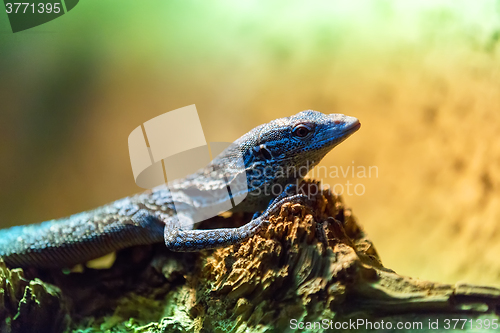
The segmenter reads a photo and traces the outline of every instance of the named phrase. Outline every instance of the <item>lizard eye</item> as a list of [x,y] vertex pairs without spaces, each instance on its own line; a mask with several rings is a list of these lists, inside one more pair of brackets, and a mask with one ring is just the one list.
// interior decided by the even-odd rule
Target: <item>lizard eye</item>
[[295,127],[292,132],[294,136],[301,138],[303,138],[307,136],[311,131],[311,129],[305,125],[301,124],[300,124],[296,126]]

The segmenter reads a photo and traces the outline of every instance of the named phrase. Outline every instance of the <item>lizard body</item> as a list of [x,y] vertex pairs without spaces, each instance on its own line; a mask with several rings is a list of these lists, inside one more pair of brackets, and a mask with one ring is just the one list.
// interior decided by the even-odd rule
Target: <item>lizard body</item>
[[[290,117],[277,119],[255,128],[237,140],[204,168],[184,178],[139,194],[121,199],[99,208],[60,219],[24,226],[18,226],[0,230],[0,255],[8,265],[18,267],[69,267],[130,246],[156,243],[164,241],[168,249],[176,251],[194,251],[219,247],[240,242],[256,234],[269,218],[283,203],[304,199],[301,195],[282,191],[302,178],[333,148],[360,128],[359,121],[355,118],[337,114],[329,115],[309,110]],[[203,208],[213,205],[219,198],[211,194],[224,189],[244,172],[246,198],[231,211],[259,212],[264,211],[260,216],[257,212],[251,221],[242,227],[206,230],[195,230],[194,216]],[[244,163],[243,170],[233,167],[236,156],[241,156]],[[281,189],[281,195],[273,195],[269,190],[277,186]],[[224,177],[216,170],[225,169]],[[230,193],[234,197],[240,193]]]

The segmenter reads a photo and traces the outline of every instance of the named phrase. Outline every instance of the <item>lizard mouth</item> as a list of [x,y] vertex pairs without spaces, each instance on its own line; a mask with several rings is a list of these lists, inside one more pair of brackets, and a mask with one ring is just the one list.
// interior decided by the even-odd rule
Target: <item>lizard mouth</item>
[[322,140],[320,142],[326,145],[330,145],[333,144],[334,146],[338,144],[346,139],[355,132],[361,127],[361,123],[356,118],[356,120],[349,124],[339,133],[337,133]]
[[342,133],[343,134],[351,134],[357,131],[361,126],[361,124],[358,120],[348,127],[346,127]]
[[[320,149],[326,147],[331,147],[328,149],[331,149],[346,139],[355,132],[361,127],[361,123],[356,119],[355,121],[348,125],[339,133],[332,134],[328,134],[323,138],[318,140],[317,144],[317,148]],[[294,154],[297,152],[301,152],[302,148],[297,149],[288,151],[289,154]]]

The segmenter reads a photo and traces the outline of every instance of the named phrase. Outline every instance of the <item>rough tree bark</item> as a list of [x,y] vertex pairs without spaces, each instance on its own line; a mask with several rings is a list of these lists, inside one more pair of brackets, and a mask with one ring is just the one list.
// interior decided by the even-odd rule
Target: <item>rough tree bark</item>
[[[215,250],[184,254],[167,252],[161,244],[125,250],[119,253],[112,268],[100,270],[86,268],[70,272],[8,270],[2,262],[0,266],[0,312],[3,332],[27,332],[34,327],[47,332],[80,331],[191,332],[244,332],[323,331],[329,329],[360,332],[380,329],[399,331],[446,330],[475,331],[496,326],[500,309],[500,289],[462,284],[451,285],[419,280],[399,275],[383,265],[373,245],[365,234],[350,210],[345,207],[340,197],[327,191],[315,194],[320,186],[314,182],[306,182],[305,190],[313,199],[309,205],[285,204],[264,230],[244,243]],[[217,218],[210,221],[211,226],[229,222],[232,226],[240,226],[249,216],[235,214],[230,218]]]

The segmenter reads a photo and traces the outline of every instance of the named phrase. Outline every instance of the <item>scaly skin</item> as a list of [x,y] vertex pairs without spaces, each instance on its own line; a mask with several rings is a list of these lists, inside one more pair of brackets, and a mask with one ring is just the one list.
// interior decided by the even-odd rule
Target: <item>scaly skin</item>
[[[338,114],[328,115],[309,110],[301,112],[293,116],[275,120],[255,128],[237,140],[206,167],[185,178],[140,194],[119,200],[91,211],[76,214],[69,217],[36,224],[0,230],[0,255],[9,266],[20,267],[69,267],[130,246],[163,242],[173,251],[195,251],[220,247],[237,243],[249,238],[259,231],[273,213],[285,202],[305,200],[304,196],[288,191],[275,198],[271,189],[290,189],[333,148],[360,128],[358,119]],[[196,230],[194,221],[200,221],[199,212],[221,201],[217,194],[225,192],[230,184],[233,198],[246,194],[246,198],[231,211],[259,212],[265,210],[261,215],[256,214],[249,223],[239,228]],[[243,157],[244,170],[236,166],[237,156]],[[246,185],[242,187],[237,181],[243,175]]]

